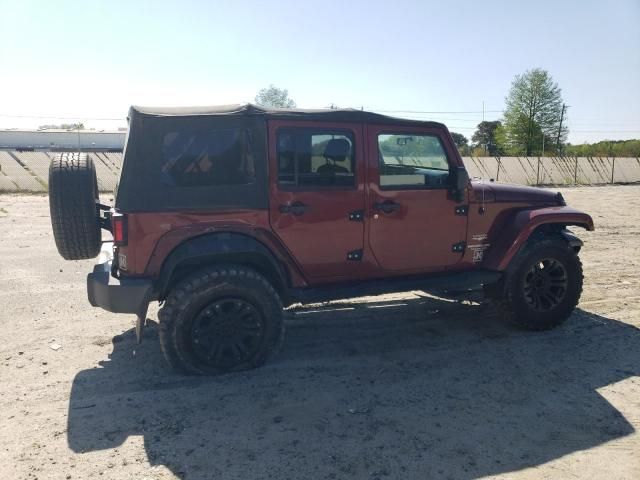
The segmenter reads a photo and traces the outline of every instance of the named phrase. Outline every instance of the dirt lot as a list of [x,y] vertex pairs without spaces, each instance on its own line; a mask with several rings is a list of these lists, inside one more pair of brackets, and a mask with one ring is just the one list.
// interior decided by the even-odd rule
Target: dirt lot
[[216,378],[183,378],[167,371],[159,350],[155,323],[148,329],[142,346],[135,345],[132,316],[110,314],[88,306],[83,282],[92,262],[64,262],[56,253],[50,229],[46,196],[0,196],[0,479],[205,479],[478,478],[640,478],[640,219],[640,185],[562,189],[569,204],[593,213],[597,231],[583,233],[586,286],[579,308],[565,326],[548,333],[524,333],[506,325],[490,311],[477,305],[452,303],[418,294],[378,297],[371,302],[353,301],[289,312],[288,333],[282,353],[262,370]]

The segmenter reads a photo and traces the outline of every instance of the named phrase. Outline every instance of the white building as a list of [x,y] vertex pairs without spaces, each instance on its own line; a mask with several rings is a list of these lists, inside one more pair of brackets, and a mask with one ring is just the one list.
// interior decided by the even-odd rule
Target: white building
[[126,131],[80,130],[61,130],[47,129],[37,130],[5,129],[0,131],[0,149],[25,150],[111,150],[122,151],[124,146]]

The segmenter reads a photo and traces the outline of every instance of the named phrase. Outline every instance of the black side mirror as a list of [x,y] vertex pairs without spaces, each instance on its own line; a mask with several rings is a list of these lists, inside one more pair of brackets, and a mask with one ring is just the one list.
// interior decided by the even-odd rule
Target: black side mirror
[[452,183],[455,197],[459,201],[463,200],[464,196],[464,192],[467,187],[469,180],[469,175],[465,168],[466,167],[458,166],[453,171],[453,181]]

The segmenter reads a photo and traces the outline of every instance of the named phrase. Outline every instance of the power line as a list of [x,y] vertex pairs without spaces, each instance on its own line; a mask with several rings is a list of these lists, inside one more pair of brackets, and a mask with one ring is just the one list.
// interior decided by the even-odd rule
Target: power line
[[[372,111],[384,113],[398,113],[421,114],[481,114],[484,112],[482,110],[474,111],[428,111],[406,110],[388,110],[372,109]],[[485,110],[484,113],[503,113],[505,110]]]

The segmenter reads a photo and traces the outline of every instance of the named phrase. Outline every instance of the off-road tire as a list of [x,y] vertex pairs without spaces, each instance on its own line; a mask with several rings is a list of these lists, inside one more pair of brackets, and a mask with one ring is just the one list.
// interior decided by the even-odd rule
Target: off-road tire
[[[191,375],[215,375],[235,371],[247,370],[263,365],[268,358],[276,354],[284,339],[283,307],[279,295],[265,278],[254,270],[243,266],[227,265],[218,265],[206,268],[186,278],[172,289],[159,313],[159,336],[161,348],[165,358],[172,367],[179,372]],[[200,361],[194,351],[191,334],[192,324],[196,316],[212,302],[232,297],[241,299],[253,305],[259,313],[264,324],[264,333],[261,337],[258,349],[245,361],[230,368],[216,368]]]
[[[582,292],[583,282],[583,272],[581,262],[577,254],[562,238],[553,236],[538,236],[531,239],[516,256],[509,267],[505,281],[503,297],[496,301],[497,306],[508,320],[520,328],[536,331],[546,330],[556,327],[568,319],[579,301]],[[544,259],[554,259],[562,264],[567,274],[567,286],[563,299],[550,311],[537,311],[530,306],[525,297],[525,276],[535,264]]]
[[98,191],[95,167],[91,158],[82,153],[63,153],[56,156],[50,165],[49,172],[49,192],[50,214],[54,238],[58,250],[62,257],[68,260],[76,260],[95,258],[101,250],[101,234],[96,204],[98,200]]

